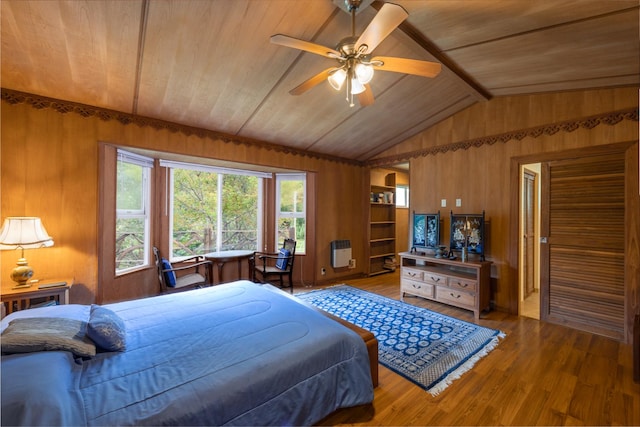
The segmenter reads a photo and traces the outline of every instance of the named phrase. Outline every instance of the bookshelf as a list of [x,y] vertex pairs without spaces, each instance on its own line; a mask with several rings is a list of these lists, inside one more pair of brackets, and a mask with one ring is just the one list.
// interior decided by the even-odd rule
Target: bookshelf
[[370,276],[395,271],[396,265],[396,218],[395,195],[396,191],[395,182],[396,182],[395,173],[385,175],[384,184],[377,184],[372,182],[370,186],[369,203],[368,240],[368,275]]

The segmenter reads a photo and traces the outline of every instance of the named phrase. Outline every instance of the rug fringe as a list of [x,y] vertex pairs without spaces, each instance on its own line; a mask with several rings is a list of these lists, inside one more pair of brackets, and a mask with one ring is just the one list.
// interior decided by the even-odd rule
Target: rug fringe
[[506,335],[505,333],[501,332],[495,336],[482,348],[464,363],[457,368],[439,382],[429,389],[427,390],[433,397],[437,396],[456,380],[463,376],[468,371],[481,359],[494,349],[499,343],[500,339],[503,339]]

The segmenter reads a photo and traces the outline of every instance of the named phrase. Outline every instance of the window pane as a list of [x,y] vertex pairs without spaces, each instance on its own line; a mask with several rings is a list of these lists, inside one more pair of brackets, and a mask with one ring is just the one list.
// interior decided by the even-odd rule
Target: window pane
[[172,228],[173,232],[172,253],[173,257],[187,256],[215,251],[216,243],[215,237],[217,220],[218,186],[218,174],[205,172],[181,169],[172,169],[173,177],[173,218]]
[[405,186],[397,186],[396,189],[396,206],[399,207],[409,207],[409,187]]
[[296,253],[301,254],[305,254],[306,244],[306,214],[305,210],[306,204],[306,176],[303,174],[289,175],[285,174],[283,175],[277,175],[277,192],[278,196],[276,210],[276,225],[277,229],[276,240],[276,247],[280,246],[287,237],[296,240]]
[[172,256],[177,257],[194,255],[223,250],[258,250],[258,240],[259,178],[255,176],[226,174],[188,169],[171,168],[173,176],[172,209]]
[[258,206],[258,178],[253,176],[246,176],[225,174],[223,183],[222,216],[222,239],[221,250],[257,250],[258,222],[257,216]]
[[139,163],[122,160],[119,150],[119,159],[116,165],[116,205],[115,256],[115,271],[117,275],[129,269],[144,266],[149,263],[150,246],[149,225],[150,167]]
[[305,253],[306,245],[306,235],[305,218],[288,218],[280,217],[278,225],[278,243],[280,247],[286,238],[290,238],[296,240],[296,254]]
[[116,221],[116,271],[118,271],[134,267],[144,264],[145,254],[145,218],[118,218]]
[[134,164],[118,161],[117,164],[117,196],[116,207],[118,210],[141,211],[144,209],[144,203],[143,180],[144,168]]
[[304,181],[298,180],[282,180],[280,190],[280,212],[304,212]]

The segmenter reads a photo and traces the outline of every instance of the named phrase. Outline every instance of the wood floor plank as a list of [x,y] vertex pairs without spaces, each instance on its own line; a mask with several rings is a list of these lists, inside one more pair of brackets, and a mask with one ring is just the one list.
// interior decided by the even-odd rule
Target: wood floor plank
[[[478,425],[482,426],[513,425],[640,425],[640,384],[633,383],[632,348],[612,339],[528,318],[513,316],[500,312],[483,313],[479,321],[475,323],[472,312],[417,298],[405,298],[405,302],[463,320],[504,331],[506,336],[495,349],[477,363],[475,367],[435,397],[394,372],[380,366],[379,376],[380,385],[375,391],[374,404],[340,410],[321,421],[319,425],[374,425],[387,426],[410,425]],[[345,281],[349,285],[394,299],[399,300],[399,273],[395,272],[372,277]],[[301,292],[310,290],[306,288],[295,291]]]

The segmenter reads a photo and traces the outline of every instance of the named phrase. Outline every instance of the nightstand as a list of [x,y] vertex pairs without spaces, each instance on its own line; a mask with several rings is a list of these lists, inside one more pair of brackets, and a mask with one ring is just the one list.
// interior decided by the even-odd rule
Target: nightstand
[[3,312],[10,314],[16,311],[27,309],[34,305],[54,301],[58,304],[69,304],[69,290],[73,283],[72,280],[65,279],[61,280],[42,280],[31,285],[31,287],[22,289],[11,289],[2,291],[1,300],[6,309]]

